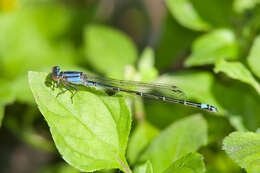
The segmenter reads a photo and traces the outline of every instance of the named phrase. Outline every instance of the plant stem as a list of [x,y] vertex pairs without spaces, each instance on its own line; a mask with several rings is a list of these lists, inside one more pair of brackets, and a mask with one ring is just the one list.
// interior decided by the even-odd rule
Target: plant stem
[[128,166],[129,165],[125,165],[123,161],[118,157],[117,158],[117,159],[120,164],[122,168],[125,173],[132,173],[132,172]]

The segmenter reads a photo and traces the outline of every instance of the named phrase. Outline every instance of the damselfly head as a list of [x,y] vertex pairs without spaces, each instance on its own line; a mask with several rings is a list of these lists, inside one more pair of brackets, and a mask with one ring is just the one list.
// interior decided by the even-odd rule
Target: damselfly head
[[60,67],[58,66],[54,66],[52,69],[52,74],[57,75],[57,77],[60,73]]
[[55,66],[52,68],[52,72],[51,75],[54,80],[58,79],[60,74],[60,67],[59,66]]

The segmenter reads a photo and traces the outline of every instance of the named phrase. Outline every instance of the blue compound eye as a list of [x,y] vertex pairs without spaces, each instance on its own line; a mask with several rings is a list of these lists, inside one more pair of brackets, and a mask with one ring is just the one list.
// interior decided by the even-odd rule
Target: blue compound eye
[[58,71],[60,71],[60,67],[59,66],[55,66],[55,70]]
[[54,66],[52,69],[52,73],[56,75],[59,75],[60,73],[60,67],[58,66]]

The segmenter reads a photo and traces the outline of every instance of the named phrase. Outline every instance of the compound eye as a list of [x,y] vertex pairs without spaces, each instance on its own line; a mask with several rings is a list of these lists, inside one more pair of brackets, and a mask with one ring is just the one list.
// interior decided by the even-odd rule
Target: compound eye
[[60,67],[58,66],[53,67],[55,68],[55,71],[60,71]]
[[52,69],[52,74],[57,75],[59,75],[60,71],[60,67],[58,66],[54,66]]

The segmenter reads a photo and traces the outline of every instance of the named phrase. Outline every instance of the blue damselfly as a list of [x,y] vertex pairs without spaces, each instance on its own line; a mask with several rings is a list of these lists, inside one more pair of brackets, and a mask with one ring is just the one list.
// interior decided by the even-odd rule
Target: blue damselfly
[[170,102],[181,104],[206,110],[212,112],[218,112],[216,107],[207,104],[188,101],[184,98],[184,93],[177,87],[172,85],[162,84],[147,83],[132,81],[120,80],[98,77],[90,76],[78,71],[61,71],[59,66],[53,67],[50,75],[53,80],[56,81],[56,87],[58,88],[61,82],[66,89],[65,91],[59,92],[57,96],[64,93],[72,88],[76,91],[71,95],[71,100],[78,91],[78,85],[88,86],[101,87],[112,90],[113,91],[117,91],[135,94],[143,97],[155,99]]

